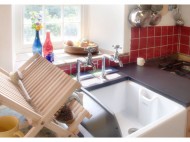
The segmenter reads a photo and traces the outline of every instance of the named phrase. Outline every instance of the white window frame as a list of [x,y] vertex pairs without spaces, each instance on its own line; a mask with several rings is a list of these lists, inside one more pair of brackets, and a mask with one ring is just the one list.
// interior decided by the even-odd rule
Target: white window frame
[[[14,42],[15,42],[14,44],[16,49],[15,50],[16,54],[23,53],[32,53],[32,44],[24,45],[23,38],[23,14],[24,6],[26,5],[15,5],[14,4],[12,13],[14,17],[13,20],[13,32],[14,36],[12,37],[15,37]],[[86,38],[87,36],[87,6],[83,5],[81,5],[81,38]],[[63,41],[59,42],[53,42],[52,40],[53,45],[55,49],[63,49]],[[42,44],[43,46],[43,42],[41,40]]]

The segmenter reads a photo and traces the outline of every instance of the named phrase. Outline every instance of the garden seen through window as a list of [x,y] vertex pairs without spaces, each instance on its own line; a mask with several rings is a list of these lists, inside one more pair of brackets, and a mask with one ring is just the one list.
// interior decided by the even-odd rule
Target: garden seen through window
[[42,17],[42,23],[43,27],[40,31],[40,37],[42,42],[42,44],[45,39],[46,31],[50,30],[51,35],[51,39],[53,43],[58,43],[63,44],[63,41],[69,40],[79,40],[81,37],[81,6],[67,5],[61,6],[57,5],[52,6],[44,5],[26,5],[28,6],[24,6],[23,15],[23,41],[24,45],[30,45],[33,43],[35,35],[35,30],[30,27],[32,27],[31,18],[31,12],[36,12],[41,13]]

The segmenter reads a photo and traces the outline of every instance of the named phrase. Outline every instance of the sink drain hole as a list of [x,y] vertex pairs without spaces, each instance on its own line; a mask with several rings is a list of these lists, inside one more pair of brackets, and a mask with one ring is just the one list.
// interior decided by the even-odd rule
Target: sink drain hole
[[137,128],[129,128],[128,130],[128,134],[131,134],[138,130]]

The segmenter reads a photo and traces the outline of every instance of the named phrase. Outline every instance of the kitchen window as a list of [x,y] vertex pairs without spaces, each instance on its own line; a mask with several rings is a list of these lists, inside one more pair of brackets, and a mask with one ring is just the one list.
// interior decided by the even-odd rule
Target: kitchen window
[[[63,45],[64,41],[69,40],[80,40],[83,36],[84,26],[83,17],[84,11],[83,6],[79,5],[25,5],[21,6],[15,6],[15,16],[16,14],[15,21],[15,31],[16,53],[20,53],[31,52],[32,50],[32,45],[34,40],[35,34],[35,30],[31,28],[31,24],[30,13],[33,11],[35,11],[42,14],[42,21],[43,27],[40,31],[40,38],[43,45],[43,41],[44,42],[47,30],[50,30],[51,34],[51,39],[55,49],[63,48]],[[16,30],[16,29],[20,29],[21,30]],[[22,16],[18,16],[18,14],[20,15]]]

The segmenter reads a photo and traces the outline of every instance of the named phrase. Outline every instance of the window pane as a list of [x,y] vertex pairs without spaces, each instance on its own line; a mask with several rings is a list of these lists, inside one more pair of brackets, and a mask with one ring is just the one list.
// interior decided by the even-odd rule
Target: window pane
[[47,30],[50,30],[51,34],[51,39],[55,41],[56,41],[60,40],[61,36],[61,25],[59,24],[47,24],[46,27]]
[[[24,25],[24,43],[25,43],[29,44],[30,42],[30,44],[33,43],[35,36],[35,29],[34,31],[31,27],[31,24],[27,25]],[[39,33],[40,35],[40,39],[42,36],[42,31],[40,31]]]
[[28,6],[24,6],[24,10],[23,17],[24,15],[23,22],[24,22],[22,26],[23,28],[23,43],[26,44],[32,44],[34,40],[35,36],[35,29],[32,29],[31,12],[41,13],[42,15],[42,24],[43,28],[40,31],[40,38],[42,43],[43,43],[46,37],[46,30],[50,30],[51,34],[51,38],[52,42],[62,41],[68,39],[75,40],[79,40],[81,35],[81,6],[71,5],[63,5],[65,6],[59,5],[26,5]]
[[80,6],[64,6],[64,12],[63,10],[64,14],[64,22],[80,22],[80,16],[81,18],[80,14],[80,10],[81,10]]
[[[24,11],[24,26],[23,24],[24,28],[23,26],[24,30],[23,36],[24,42],[25,45],[26,43],[29,44],[29,43],[32,44],[35,36],[35,31],[36,30],[32,29],[31,12],[35,12],[40,13],[42,12],[42,6],[38,5],[27,5],[29,6],[25,6]],[[40,34],[42,34],[41,32],[40,30]]]
[[32,43],[32,41],[33,41],[35,36],[35,32],[31,27],[31,25],[24,25],[24,43]]
[[64,35],[64,39],[68,39],[77,40],[80,38],[80,33],[79,28],[80,30],[80,24],[78,23],[64,23],[64,30],[63,31]]
[[61,22],[61,6],[45,6],[45,14],[44,12],[45,17],[45,21],[48,23]]
[[42,12],[42,6],[38,5],[31,5],[29,6],[25,6],[24,13],[24,23],[27,24],[31,24],[31,18],[30,20],[31,16],[30,13],[33,11],[35,11],[39,13],[41,10]]

